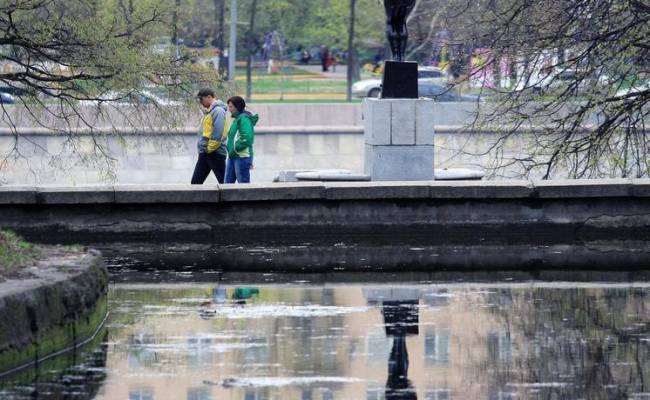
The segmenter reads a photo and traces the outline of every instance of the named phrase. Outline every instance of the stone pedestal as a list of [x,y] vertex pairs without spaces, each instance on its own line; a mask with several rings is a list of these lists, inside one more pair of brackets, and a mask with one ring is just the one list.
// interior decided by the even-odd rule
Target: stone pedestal
[[365,98],[363,105],[365,156],[365,174],[370,175],[373,181],[409,181],[434,180],[434,101],[427,99],[377,99]]

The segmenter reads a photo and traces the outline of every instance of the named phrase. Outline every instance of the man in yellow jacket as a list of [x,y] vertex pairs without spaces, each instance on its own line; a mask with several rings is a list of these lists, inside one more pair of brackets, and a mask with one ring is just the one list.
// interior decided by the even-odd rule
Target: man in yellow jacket
[[198,152],[198,158],[191,181],[192,184],[203,184],[211,171],[213,172],[219,183],[223,183],[225,174],[227,152],[226,141],[229,127],[227,122],[226,115],[227,106],[222,101],[215,99],[215,92],[210,89],[201,89],[197,96],[201,104],[206,109],[199,131],[199,140],[197,144]]

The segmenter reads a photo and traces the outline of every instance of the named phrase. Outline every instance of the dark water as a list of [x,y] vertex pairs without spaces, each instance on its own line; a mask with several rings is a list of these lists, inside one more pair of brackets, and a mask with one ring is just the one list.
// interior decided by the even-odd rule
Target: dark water
[[369,284],[226,284],[194,283],[116,284],[110,289],[110,313],[102,340],[61,365],[37,370],[39,378],[5,378],[0,398],[147,400],[162,399],[213,400],[307,399],[316,400],[347,399],[418,399],[422,400],[475,399],[497,400],[520,399],[650,399],[650,283],[561,283],[537,282],[402,284],[392,285],[388,282]]

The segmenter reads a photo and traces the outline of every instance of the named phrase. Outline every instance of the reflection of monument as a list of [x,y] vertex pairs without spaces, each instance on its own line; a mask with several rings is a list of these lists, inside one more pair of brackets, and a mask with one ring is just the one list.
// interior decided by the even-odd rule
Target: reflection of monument
[[405,300],[401,301],[388,301],[383,303],[383,312],[386,334],[393,337],[393,343],[388,362],[388,375],[385,396],[386,400],[418,399],[416,393],[408,377],[408,370],[409,364],[408,353],[405,339],[407,335],[418,335],[418,300]]
[[408,376],[409,358],[406,343],[406,336],[419,335],[419,301],[420,293],[418,289],[402,288],[396,288],[388,289],[378,288],[365,291],[368,304],[381,304],[385,332],[387,337],[392,337],[392,347],[388,361],[388,376],[386,384],[385,395],[385,400],[417,400],[417,395]]

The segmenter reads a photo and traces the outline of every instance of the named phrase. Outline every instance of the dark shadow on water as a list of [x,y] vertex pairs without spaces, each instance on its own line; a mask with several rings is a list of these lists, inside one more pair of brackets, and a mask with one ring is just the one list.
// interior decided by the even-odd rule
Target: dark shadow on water
[[501,270],[528,271],[559,270],[639,271],[650,270],[650,245],[646,242],[630,242],[594,243],[575,245],[503,245],[441,246],[397,244],[390,246],[364,246],[355,244],[337,243],[327,245],[308,243],[302,243],[292,246],[219,246],[195,244],[165,244],[137,243],[96,245],[116,268],[129,267],[133,269],[180,270],[203,270],[237,272],[281,272],[304,273],[355,272],[427,272],[454,271],[497,271]]
[[349,272],[341,271],[324,273],[248,272],[215,271],[191,267],[174,270],[160,270],[151,265],[130,263],[126,266],[114,263],[115,259],[108,259],[112,283],[151,284],[200,283],[245,284],[292,284],[309,285],[332,284],[414,284],[487,283],[520,283],[532,281],[543,282],[598,282],[607,283],[650,282],[650,271],[642,271],[562,270],[543,270],[521,271],[506,270],[476,271],[396,272],[367,271],[363,272]]
[[7,400],[39,399],[56,400],[60,399],[93,400],[106,379],[107,372],[106,368],[108,349],[107,341],[108,335],[107,329],[103,328],[94,340],[82,347],[48,360],[31,368],[0,378],[0,399]]

